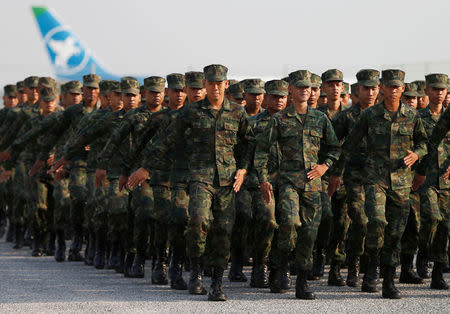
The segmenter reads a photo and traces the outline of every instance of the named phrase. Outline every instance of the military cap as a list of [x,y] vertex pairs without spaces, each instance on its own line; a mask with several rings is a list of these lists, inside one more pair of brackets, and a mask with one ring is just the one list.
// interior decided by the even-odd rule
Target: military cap
[[51,101],[57,98],[58,94],[56,89],[57,88],[44,86],[44,87],[41,88],[39,92],[40,98],[41,99],[45,101]]
[[4,95],[8,97],[17,97],[17,86],[15,85],[9,84],[4,86]]
[[382,76],[381,80],[382,84],[386,85],[387,86],[403,86],[404,84],[405,72],[401,70],[397,69],[388,69],[382,71]]
[[96,74],[89,74],[83,76],[83,86],[86,87],[99,88],[99,82],[101,81],[101,77]]
[[447,83],[448,88],[450,88],[450,78],[448,78]]
[[265,93],[264,85],[264,81],[258,78],[254,78],[256,79],[247,79],[245,82],[243,86],[245,93],[258,94]]
[[112,92],[121,93],[122,93],[121,86],[119,81],[113,81],[112,83],[111,90]]
[[205,66],[203,70],[205,76],[205,80],[213,82],[218,82],[227,80],[227,76],[228,68],[222,65],[217,64],[213,64],[211,65]]
[[67,93],[80,94],[82,93],[82,89],[81,91],[82,86],[81,82],[76,80],[75,80],[67,82],[63,86],[62,84],[62,89],[63,93]]
[[343,81],[343,74],[340,70],[336,69],[330,69],[324,72],[323,72],[321,76],[322,82],[337,81]]
[[322,81],[320,76],[316,74],[312,73],[311,74],[311,81],[312,87],[316,88],[321,87]]
[[231,85],[230,85],[228,89],[227,90],[228,92],[233,98],[238,99],[243,99],[243,94],[244,90],[241,83],[236,83]]
[[166,80],[167,78],[168,88],[175,89],[183,89],[186,85],[185,81],[185,77],[183,74],[177,73],[174,73],[167,75]]
[[419,95],[417,91],[417,86],[416,84],[412,82],[413,83],[405,83],[405,89],[402,95],[407,96],[414,97],[418,97]]
[[21,92],[23,91],[24,83],[23,81],[19,81],[16,83],[17,91]]
[[126,78],[122,78],[120,84],[120,89],[122,93],[126,94],[130,94],[139,95],[140,93],[140,83],[136,79],[132,79],[129,77],[124,77]]
[[288,89],[289,83],[286,82],[282,80],[272,80],[267,82],[266,81],[265,87],[266,93],[271,95],[286,96],[288,95]]
[[33,88],[37,88],[39,79],[39,77],[35,76],[31,76],[24,79],[24,86],[26,87]]
[[289,79],[290,83],[297,87],[310,87],[312,86],[311,79],[311,73],[307,70],[299,70],[297,71],[291,72],[289,75]]
[[159,93],[160,92],[164,92],[165,90],[165,86],[166,80],[162,77],[156,76],[152,76],[144,79],[144,87],[146,90]]
[[203,72],[199,72],[189,71],[191,72],[186,72],[185,75],[186,86],[193,88],[203,88],[204,73]]
[[357,80],[359,85],[362,86],[371,87],[375,87],[379,85],[380,81],[379,77],[380,75],[379,71],[372,69],[363,69],[359,71],[358,71],[356,75]]
[[426,96],[425,92],[424,90],[426,85],[426,81],[424,80],[417,80],[412,82],[417,85],[417,92],[419,96],[417,97],[422,97]]
[[357,88],[359,84],[357,83],[353,83],[354,84],[351,84],[350,88],[352,96],[353,95],[358,96]]
[[285,77],[283,78],[282,79],[282,80],[288,83],[290,83],[290,81],[289,77]]
[[99,83],[100,92],[104,95],[111,91],[111,87],[113,80],[101,80]]
[[50,77],[40,77],[38,81],[38,85],[48,87],[56,87],[57,85],[56,80]]
[[239,82],[238,80],[233,79],[229,79],[228,82],[229,82],[229,86],[230,86]]
[[438,74],[434,73],[436,74],[429,74],[425,76],[426,84],[427,85],[428,85],[435,88],[447,88],[448,86],[448,82],[447,84],[448,78],[449,77],[445,74]]
[[324,92],[322,90],[319,97],[327,97],[327,94]]
[[342,90],[341,95],[347,95],[349,92],[350,87],[349,83],[345,82],[343,82],[343,87],[344,85],[343,92]]

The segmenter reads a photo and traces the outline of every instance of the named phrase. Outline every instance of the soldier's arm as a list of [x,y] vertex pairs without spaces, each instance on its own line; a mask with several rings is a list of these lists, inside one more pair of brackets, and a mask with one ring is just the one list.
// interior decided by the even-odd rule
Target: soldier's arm
[[350,153],[353,151],[357,151],[360,143],[363,138],[367,136],[368,132],[368,122],[369,118],[366,110],[361,113],[359,120],[356,123],[353,128],[349,133],[343,145],[342,144],[341,157],[344,159],[343,162],[345,165],[345,161]]
[[238,145],[240,145],[242,150],[240,158],[237,162],[238,169],[246,169],[248,172],[253,164],[254,154],[256,143],[256,139],[252,129],[247,118],[247,114],[243,114],[240,121],[239,125],[238,134]]
[[337,137],[331,122],[326,116],[325,118],[326,123],[325,121],[323,128],[324,139],[326,150],[326,158],[323,162],[329,164],[330,167],[337,161],[340,155],[340,143]]
[[270,154],[270,147],[275,144],[278,138],[278,121],[276,118],[272,118],[264,132],[260,134],[256,137],[256,144],[253,164],[258,176],[259,183],[269,182],[268,166],[267,166]]
[[2,135],[2,139],[0,145],[0,150],[2,151],[8,148],[13,142],[17,137],[17,135],[24,124],[24,115],[22,110],[18,111],[13,110],[9,110],[5,123],[2,127],[0,131]]

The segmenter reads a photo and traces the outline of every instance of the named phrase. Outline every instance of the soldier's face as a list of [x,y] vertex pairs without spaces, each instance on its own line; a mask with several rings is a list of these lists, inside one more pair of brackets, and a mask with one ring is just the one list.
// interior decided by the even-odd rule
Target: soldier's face
[[109,101],[107,95],[106,95],[102,93],[101,94],[100,92],[99,97],[101,104],[102,109],[107,109],[105,108],[109,107]]
[[228,88],[228,81],[222,81],[216,82],[203,80],[203,86],[204,86],[206,90],[207,96],[210,100],[216,101],[224,98],[226,88]]
[[42,100],[39,102],[40,108],[43,112],[44,116],[45,115],[49,114],[55,111],[57,103],[57,99],[59,98],[56,98],[56,99],[49,101]]
[[310,98],[308,100],[308,105],[311,106],[316,106],[318,100],[320,96],[320,87],[312,87],[311,90]]
[[444,101],[446,97],[447,93],[447,88],[440,88],[432,87],[427,85],[425,89],[425,93],[426,93],[429,99],[429,102],[433,104],[442,104]]
[[3,98],[3,100],[5,108],[10,108],[15,107],[18,103],[18,98],[16,97],[11,97],[4,95]]
[[335,101],[340,100],[340,96],[342,92],[343,88],[343,83],[340,81],[331,81],[323,83],[322,87],[324,91],[327,95],[327,98],[332,101]]
[[292,86],[292,99],[294,103],[305,102],[307,102],[310,96],[311,92],[311,87],[300,87]]
[[349,94],[341,94],[341,102],[342,102],[344,106],[348,105],[348,103],[350,96]]
[[108,99],[109,105],[112,111],[115,111],[120,110],[123,108],[124,104],[123,102],[121,93],[113,91],[112,91],[108,93]]
[[29,101],[32,103],[36,102],[37,101],[39,97],[38,88],[36,87],[24,87],[24,92],[26,93],[28,101]]
[[266,95],[266,97],[268,105],[268,109],[271,113],[275,113],[285,109],[287,102],[288,97],[286,96],[275,95],[269,94],[270,95]]
[[243,107],[247,106],[246,105],[246,101],[242,98],[233,98],[231,95],[228,97],[230,101],[234,102],[242,106]]
[[363,107],[370,106],[374,104],[377,98],[379,91],[379,87],[377,86],[378,87],[360,86],[360,85],[357,87],[358,91],[358,98]]
[[359,100],[358,96],[357,96],[353,94],[350,95],[350,96],[352,103],[352,104],[356,104]]
[[402,102],[407,105],[413,107],[411,108],[417,109],[418,102],[417,101],[417,97],[413,96],[404,96],[406,95],[402,96]]
[[190,103],[196,102],[201,100],[205,98],[205,96],[206,90],[203,88],[197,88],[186,86],[185,90],[187,95],[187,97]]
[[429,97],[427,96],[423,96],[418,98],[418,109],[422,109],[427,107],[429,103]]
[[383,92],[385,101],[390,102],[396,102],[400,101],[401,95],[403,92],[405,88],[405,86],[387,86],[383,84],[381,85]]
[[157,107],[161,105],[164,99],[164,92],[157,92],[146,90],[145,92],[145,96],[147,104],[153,107]]
[[83,92],[83,94],[84,102],[88,104],[94,105],[97,103],[100,91],[99,88],[98,88],[83,86],[82,90]]
[[448,91],[443,104],[446,108],[450,102],[450,94]]
[[138,107],[140,100],[140,94],[134,95],[136,94],[129,93],[125,93],[127,94],[122,94],[122,98],[124,109],[127,111]]
[[183,89],[177,89],[169,88],[168,91],[169,101],[169,105],[182,106],[184,103],[187,95],[186,94]]
[[24,92],[18,92],[18,99],[19,103],[23,103],[27,101],[28,98],[26,93]]
[[244,99],[246,102],[247,106],[254,107],[260,107],[264,99],[264,94],[262,93],[258,94],[248,93],[244,93]]
[[66,93],[62,95],[64,106],[68,107],[69,106],[80,103],[82,100],[82,94],[78,93]]

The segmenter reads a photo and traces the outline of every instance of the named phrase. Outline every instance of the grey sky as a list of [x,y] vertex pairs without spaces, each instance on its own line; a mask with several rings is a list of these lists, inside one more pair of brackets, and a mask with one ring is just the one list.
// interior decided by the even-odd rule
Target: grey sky
[[172,1],[128,0],[124,1],[90,0],[65,1],[60,0],[22,1],[9,0],[0,2],[0,28],[2,44],[0,51],[0,85],[16,81],[32,74],[43,75],[52,74],[49,61],[31,10],[31,5],[43,5],[55,10],[63,22],[69,25],[87,47],[91,49],[101,63],[112,72],[122,74],[164,75],[168,73],[202,69],[205,64],[222,63],[230,68],[230,77],[246,77],[279,78],[296,69],[307,69],[319,74],[329,68],[343,69],[346,79],[353,80],[358,69],[410,64],[409,68],[414,69],[414,74],[407,74],[407,79],[415,79],[426,71],[441,72],[450,71],[450,58],[448,54],[450,43],[447,32],[450,28],[450,1],[446,0],[384,0],[374,1],[354,0],[342,1],[232,0],[222,1],[204,0]]

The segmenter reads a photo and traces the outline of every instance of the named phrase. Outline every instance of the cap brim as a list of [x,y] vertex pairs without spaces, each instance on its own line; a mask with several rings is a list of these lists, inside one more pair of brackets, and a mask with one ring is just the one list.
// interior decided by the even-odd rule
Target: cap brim
[[186,86],[193,88],[196,88],[200,89],[204,87],[203,86],[202,82],[189,82],[191,83],[186,83]]
[[288,92],[286,91],[271,91],[266,93],[270,95],[283,96],[287,96],[288,94]]
[[448,85],[445,83],[429,83],[431,84],[426,84],[434,88],[448,88]]
[[8,92],[10,93],[5,93],[5,96],[10,97],[17,97],[17,93],[13,92]]
[[56,96],[46,96],[41,98],[45,101],[52,101],[56,99],[58,97]]
[[165,91],[165,87],[155,87],[151,86],[147,87],[144,86],[144,89],[148,91],[160,93],[160,92],[164,92]]
[[216,76],[212,75],[214,76],[208,76],[206,77],[206,81],[215,82],[221,82],[227,80],[227,78],[222,76]]
[[293,82],[293,85],[297,87],[311,87],[312,85],[310,81],[300,80],[298,81]]
[[334,81],[343,82],[343,78],[342,78],[338,76],[333,76],[331,77],[330,77],[325,80],[322,79],[323,82],[329,82]]
[[312,83],[311,86],[313,88],[320,88],[321,86],[321,84],[316,84]]
[[83,87],[99,88],[99,84],[94,82],[91,82],[87,83],[83,83]]
[[358,85],[366,87],[375,87],[379,86],[380,82],[379,81],[369,80],[361,80],[363,81],[358,81]]
[[167,88],[180,90],[182,89],[186,86],[185,85],[177,84],[172,84],[167,86],[169,87]]
[[419,97],[419,94],[417,92],[413,91],[407,91],[409,92],[405,92],[401,95],[405,96],[412,97]]
[[416,93],[418,94],[418,97],[421,97],[428,96],[424,93],[420,92]]
[[249,88],[245,90],[245,93],[256,94],[262,94],[266,92],[264,89],[260,88]]
[[243,99],[243,94],[241,93],[233,93],[235,94],[231,94],[229,95],[235,99]]
[[392,80],[388,81],[384,81],[383,84],[383,85],[388,86],[395,86],[400,87],[404,85],[404,82],[399,80]]
[[26,85],[23,87],[33,88],[37,88],[38,86],[38,84],[32,84],[30,85]]
[[82,93],[81,89],[69,89],[71,90],[67,90],[65,93],[79,94],[83,94]]
[[140,90],[138,89],[127,89],[123,90],[122,88],[121,93],[126,94],[131,94],[138,95],[140,94]]

